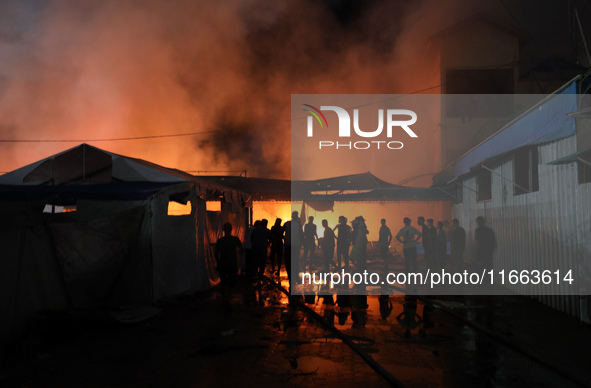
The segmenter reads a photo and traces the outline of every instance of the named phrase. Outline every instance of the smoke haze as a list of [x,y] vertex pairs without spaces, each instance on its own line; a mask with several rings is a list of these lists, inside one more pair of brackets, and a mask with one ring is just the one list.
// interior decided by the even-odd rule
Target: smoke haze
[[[111,142],[86,142],[110,151],[185,170],[248,170],[250,176],[288,178],[290,165],[290,94],[295,93],[408,93],[439,85],[439,68],[429,44],[428,36],[487,6],[497,12],[504,11],[497,2],[449,1],[320,1],[284,2],[245,0],[223,1],[113,1],[87,2],[61,0],[48,2],[3,2],[0,6],[0,139],[100,139],[212,131],[218,132],[187,137]],[[8,171],[71,147],[77,143],[1,143],[1,171]],[[439,88],[426,91],[438,94]]]

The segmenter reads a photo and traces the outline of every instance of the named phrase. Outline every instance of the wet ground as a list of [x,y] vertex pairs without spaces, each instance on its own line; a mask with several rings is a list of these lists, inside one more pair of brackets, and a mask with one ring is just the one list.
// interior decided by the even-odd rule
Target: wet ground
[[[591,332],[588,325],[525,298],[469,298],[455,297],[419,299],[401,296],[356,298],[309,298],[303,301],[321,317],[320,322],[269,282],[258,287],[241,280],[231,291],[229,306],[222,303],[222,294],[218,288],[161,307],[161,311],[151,318],[137,323],[123,323],[110,317],[94,316],[53,318],[60,325],[46,321],[15,349],[3,355],[0,373],[0,387],[203,387],[254,386],[303,387],[314,386],[337,387],[374,387],[389,386],[384,377],[376,372],[350,347],[324,325],[329,322],[405,387],[566,387],[585,386],[588,382],[591,363]],[[273,278],[286,285],[287,280],[284,272],[281,278]]]

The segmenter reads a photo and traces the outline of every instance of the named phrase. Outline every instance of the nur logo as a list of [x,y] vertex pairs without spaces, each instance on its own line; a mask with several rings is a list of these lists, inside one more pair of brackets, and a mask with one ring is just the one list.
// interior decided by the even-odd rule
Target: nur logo
[[[417,115],[414,111],[405,109],[387,109],[384,114],[384,109],[378,109],[378,125],[377,129],[369,131],[365,131],[360,128],[359,121],[359,109],[353,109],[353,130],[357,136],[365,138],[374,138],[382,134],[384,127],[384,121],[386,121],[386,136],[391,139],[395,128],[402,128],[409,137],[414,138],[418,138],[417,134],[409,127],[417,122]],[[312,115],[307,117],[307,137],[314,137],[314,117],[321,128],[328,127],[328,122],[322,111],[332,111],[336,113],[338,118],[338,138],[351,138],[351,118],[348,112],[343,108],[336,106],[321,106],[320,109],[308,104],[303,104],[306,108],[302,109]],[[402,149],[403,143],[399,141],[392,141],[388,142],[384,141],[359,141],[352,143],[342,143],[336,142],[336,149],[343,148],[367,149],[375,145],[379,149],[382,143],[386,145],[389,149]],[[326,140],[319,142],[319,148],[335,146],[335,142]],[[323,130],[322,135],[328,135]]]

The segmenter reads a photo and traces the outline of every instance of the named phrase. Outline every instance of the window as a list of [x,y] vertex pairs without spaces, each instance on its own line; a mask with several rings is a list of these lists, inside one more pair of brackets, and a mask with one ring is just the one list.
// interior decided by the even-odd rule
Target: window
[[577,160],[578,179],[578,183],[581,184],[587,183],[591,182],[591,163],[589,162],[586,163],[580,160]]
[[63,213],[76,212],[77,210],[77,205],[67,205],[63,206],[50,204],[46,204],[43,210],[43,213],[53,213],[51,214],[59,213]]
[[481,169],[476,177],[477,193],[477,201],[487,201],[492,199],[492,192],[491,181],[492,179],[490,171],[485,169]]
[[514,155],[514,161],[513,165],[514,169],[514,195],[519,195],[531,192],[535,192],[539,190],[538,161],[538,147],[529,147],[518,150]]
[[192,210],[191,203],[189,200],[186,204],[184,204],[177,202],[171,200],[170,202],[169,200],[168,206],[167,215],[172,216],[177,216],[190,215]]
[[221,212],[221,202],[219,201],[207,201],[206,204],[206,210],[208,211]]

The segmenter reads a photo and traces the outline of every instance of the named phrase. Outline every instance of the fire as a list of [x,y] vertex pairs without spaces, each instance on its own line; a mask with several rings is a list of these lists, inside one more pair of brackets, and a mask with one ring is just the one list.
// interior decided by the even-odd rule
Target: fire
[[253,216],[254,220],[258,220],[267,219],[269,222],[269,228],[274,224],[276,219],[279,218],[282,220],[282,224],[291,219],[292,207],[291,202],[255,202],[253,206]]
[[[317,227],[318,237],[323,238],[324,230],[321,220],[326,219],[330,228],[337,226],[339,216],[346,216],[349,226],[355,217],[360,216],[364,218],[369,232],[368,239],[372,241],[377,241],[382,218],[386,219],[387,224],[394,236],[403,225],[403,217],[410,217],[414,226],[418,217],[433,218],[436,222],[440,220],[451,220],[451,215],[448,208],[444,206],[439,202],[388,202],[350,203],[335,203],[333,211],[320,212],[306,205],[305,209],[306,223],[309,216],[313,216]],[[253,209],[253,220],[268,219],[270,228],[275,222],[276,218],[281,218],[283,223],[291,219],[291,212],[296,209],[301,216],[302,203],[285,202],[255,202]]]
[[[34,140],[40,143],[11,143],[0,146],[2,171],[10,171],[79,144],[72,142],[49,143],[44,141],[76,139],[112,152],[183,170],[248,170],[250,176],[272,175],[278,178],[289,176],[289,123],[290,90],[297,93],[409,93],[439,84],[439,69],[430,57],[424,60],[428,37],[450,21],[441,20],[443,2],[427,1],[422,9],[407,13],[391,12],[398,8],[390,2],[369,2],[365,14],[373,16],[345,26],[324,2],[309,2],[305,8],[289,2],[266,2],[262,18],[260,2],[196,2],[181,0],[171,7],[163,2],[151,1],[143,3],[140,10],[135,3],[101,2],[91,7],[75,1],[60,2],[61,6],[40,10],[18,1],[6,6],[5,13],[29,17],[37,23],[21,23],[21,18],[7,18],[5,29],[15,35],[3,42],[0,89],[0,127],[4,139]],[[211,132],[203,136],[96,142],[92,140],[188,133]],[[310,14],[323,16],[323,24],[309,18]],[[279,217],[286,220],[290,212],[284,211]],[[323,54],[310,60],[310,52]],[[331,41],[330,51],[323,45]],[[398,25],[407,27],[401,34]],[[299,42],[286,46],[286,41]]]

